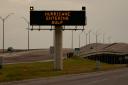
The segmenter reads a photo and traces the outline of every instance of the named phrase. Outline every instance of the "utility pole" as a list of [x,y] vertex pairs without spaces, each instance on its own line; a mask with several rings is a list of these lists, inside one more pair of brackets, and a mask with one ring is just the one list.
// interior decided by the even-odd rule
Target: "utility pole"
[[23,19],[25,19],[23,20],[27,23],[28,27],[27,28],[28,32],[27,30],[28,34],[28,41],[27,39],[28,43],[27,42],[28,45],[28,52],[30,49],[30,38],[29,34],[30,36],[29,30],[30,26],[30,22],[24,17],[20,17]]
[[3,54],[5,51],[4,52],[5,48],[5,20],[6,20],[13,14],[15,13],[11,13],[9,14],[4,18],[3,19],[0,15],[0,19],[2,20],[3,24]]

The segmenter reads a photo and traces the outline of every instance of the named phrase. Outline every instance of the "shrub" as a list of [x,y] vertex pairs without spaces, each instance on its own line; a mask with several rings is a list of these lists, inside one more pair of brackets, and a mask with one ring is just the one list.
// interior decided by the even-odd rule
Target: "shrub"
[[7,52],[14,52],[14,51],[13,47],[8,47]]

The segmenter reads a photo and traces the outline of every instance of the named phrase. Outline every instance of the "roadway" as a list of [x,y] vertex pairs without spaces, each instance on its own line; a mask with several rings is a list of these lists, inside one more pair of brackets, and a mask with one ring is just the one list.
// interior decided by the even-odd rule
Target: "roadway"
[[68,75],[56,77],[46,78],[34,79],[19,81],[4,83],[0,83],[0,85],[128,85],[128,68],[122,68],[124,69],[112,70],[114,71],[98,72],[90,73],[86,74],[88,73],[84,74],[86,73],[78,74]]
[[[24,63],[39,62],[53,61],[53,56],[50,56],[49,54],[49,50],[47,49],[39,49],[41,50],[36,50],[24,51],[18,52],[6,53],[2,54],[4,53],[0,53],[0,57],[4,58],[3,59],[3,64],[11,64]],[[63,49],[64,53],[63,51],[63,56],[66,56],[67,52],[71,51],[69,50],[71,49]]]

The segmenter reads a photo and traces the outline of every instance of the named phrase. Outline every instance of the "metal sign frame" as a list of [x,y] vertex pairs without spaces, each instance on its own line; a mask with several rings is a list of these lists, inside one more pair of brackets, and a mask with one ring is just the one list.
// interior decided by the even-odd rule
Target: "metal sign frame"
[[[85,25],[87,25],[86,11],[86,7],[82,7],[82,10],[76,11],[71,10],[73,11],[49,11],[48,10],[44,11],[40,11],[34,10],[34,8],[32,5],[30,8],[30,22],[31,28],[27,30],[32,30],[30,31],[36,30],[40,31],[41,30],[48,30],[53,31],[51,30],[56,30],[56,29],[52,27],[54,26],[62,26],[64,27],[60,30],[75,30],[73,31],[81,30],[83,31],[85,27]],[[59,12],[62,14],[62,12],[65,12],[63,15],[65,14],[66,18],[68,18],[67,22],[66,20],[61,20],[65,22],[62,24],[50,24],[52,21],[53,20],[51,20],[47,22],[45,19],[46,19],[45,14],[45,12],[48,13],[47,16],[49,13],[50,12],[52,16],[53,14],[54,16],[54,12],[55,12],[55,15],[57,15],[56,13]],[[41,28],[41,26],[52,26],[49,28]],[[67,28],[64,26],[75,26],[75,28]],[[82,25],[82,28],[78,29],[77,27],[79,26],[81,27]],[[56,20],[54,19],[53,21],[58,21],[60,20]],[[70,17],[67,16],[71,15],[70,16]],[[44,22],[42,21],[43,19],[44,21]],[[56,16],[55,17],[53,16],[55,18]],[[33,17],[35,18],[32,18]]]

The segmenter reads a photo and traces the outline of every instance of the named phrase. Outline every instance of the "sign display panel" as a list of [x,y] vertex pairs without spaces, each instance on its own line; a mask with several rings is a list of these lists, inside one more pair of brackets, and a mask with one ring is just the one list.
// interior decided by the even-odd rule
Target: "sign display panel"
[[81,26],[86,25],[86,16],[85,18],[86,14],[85,11],[81,10],[83,11],[30,11],[30,25],[83,25]]

